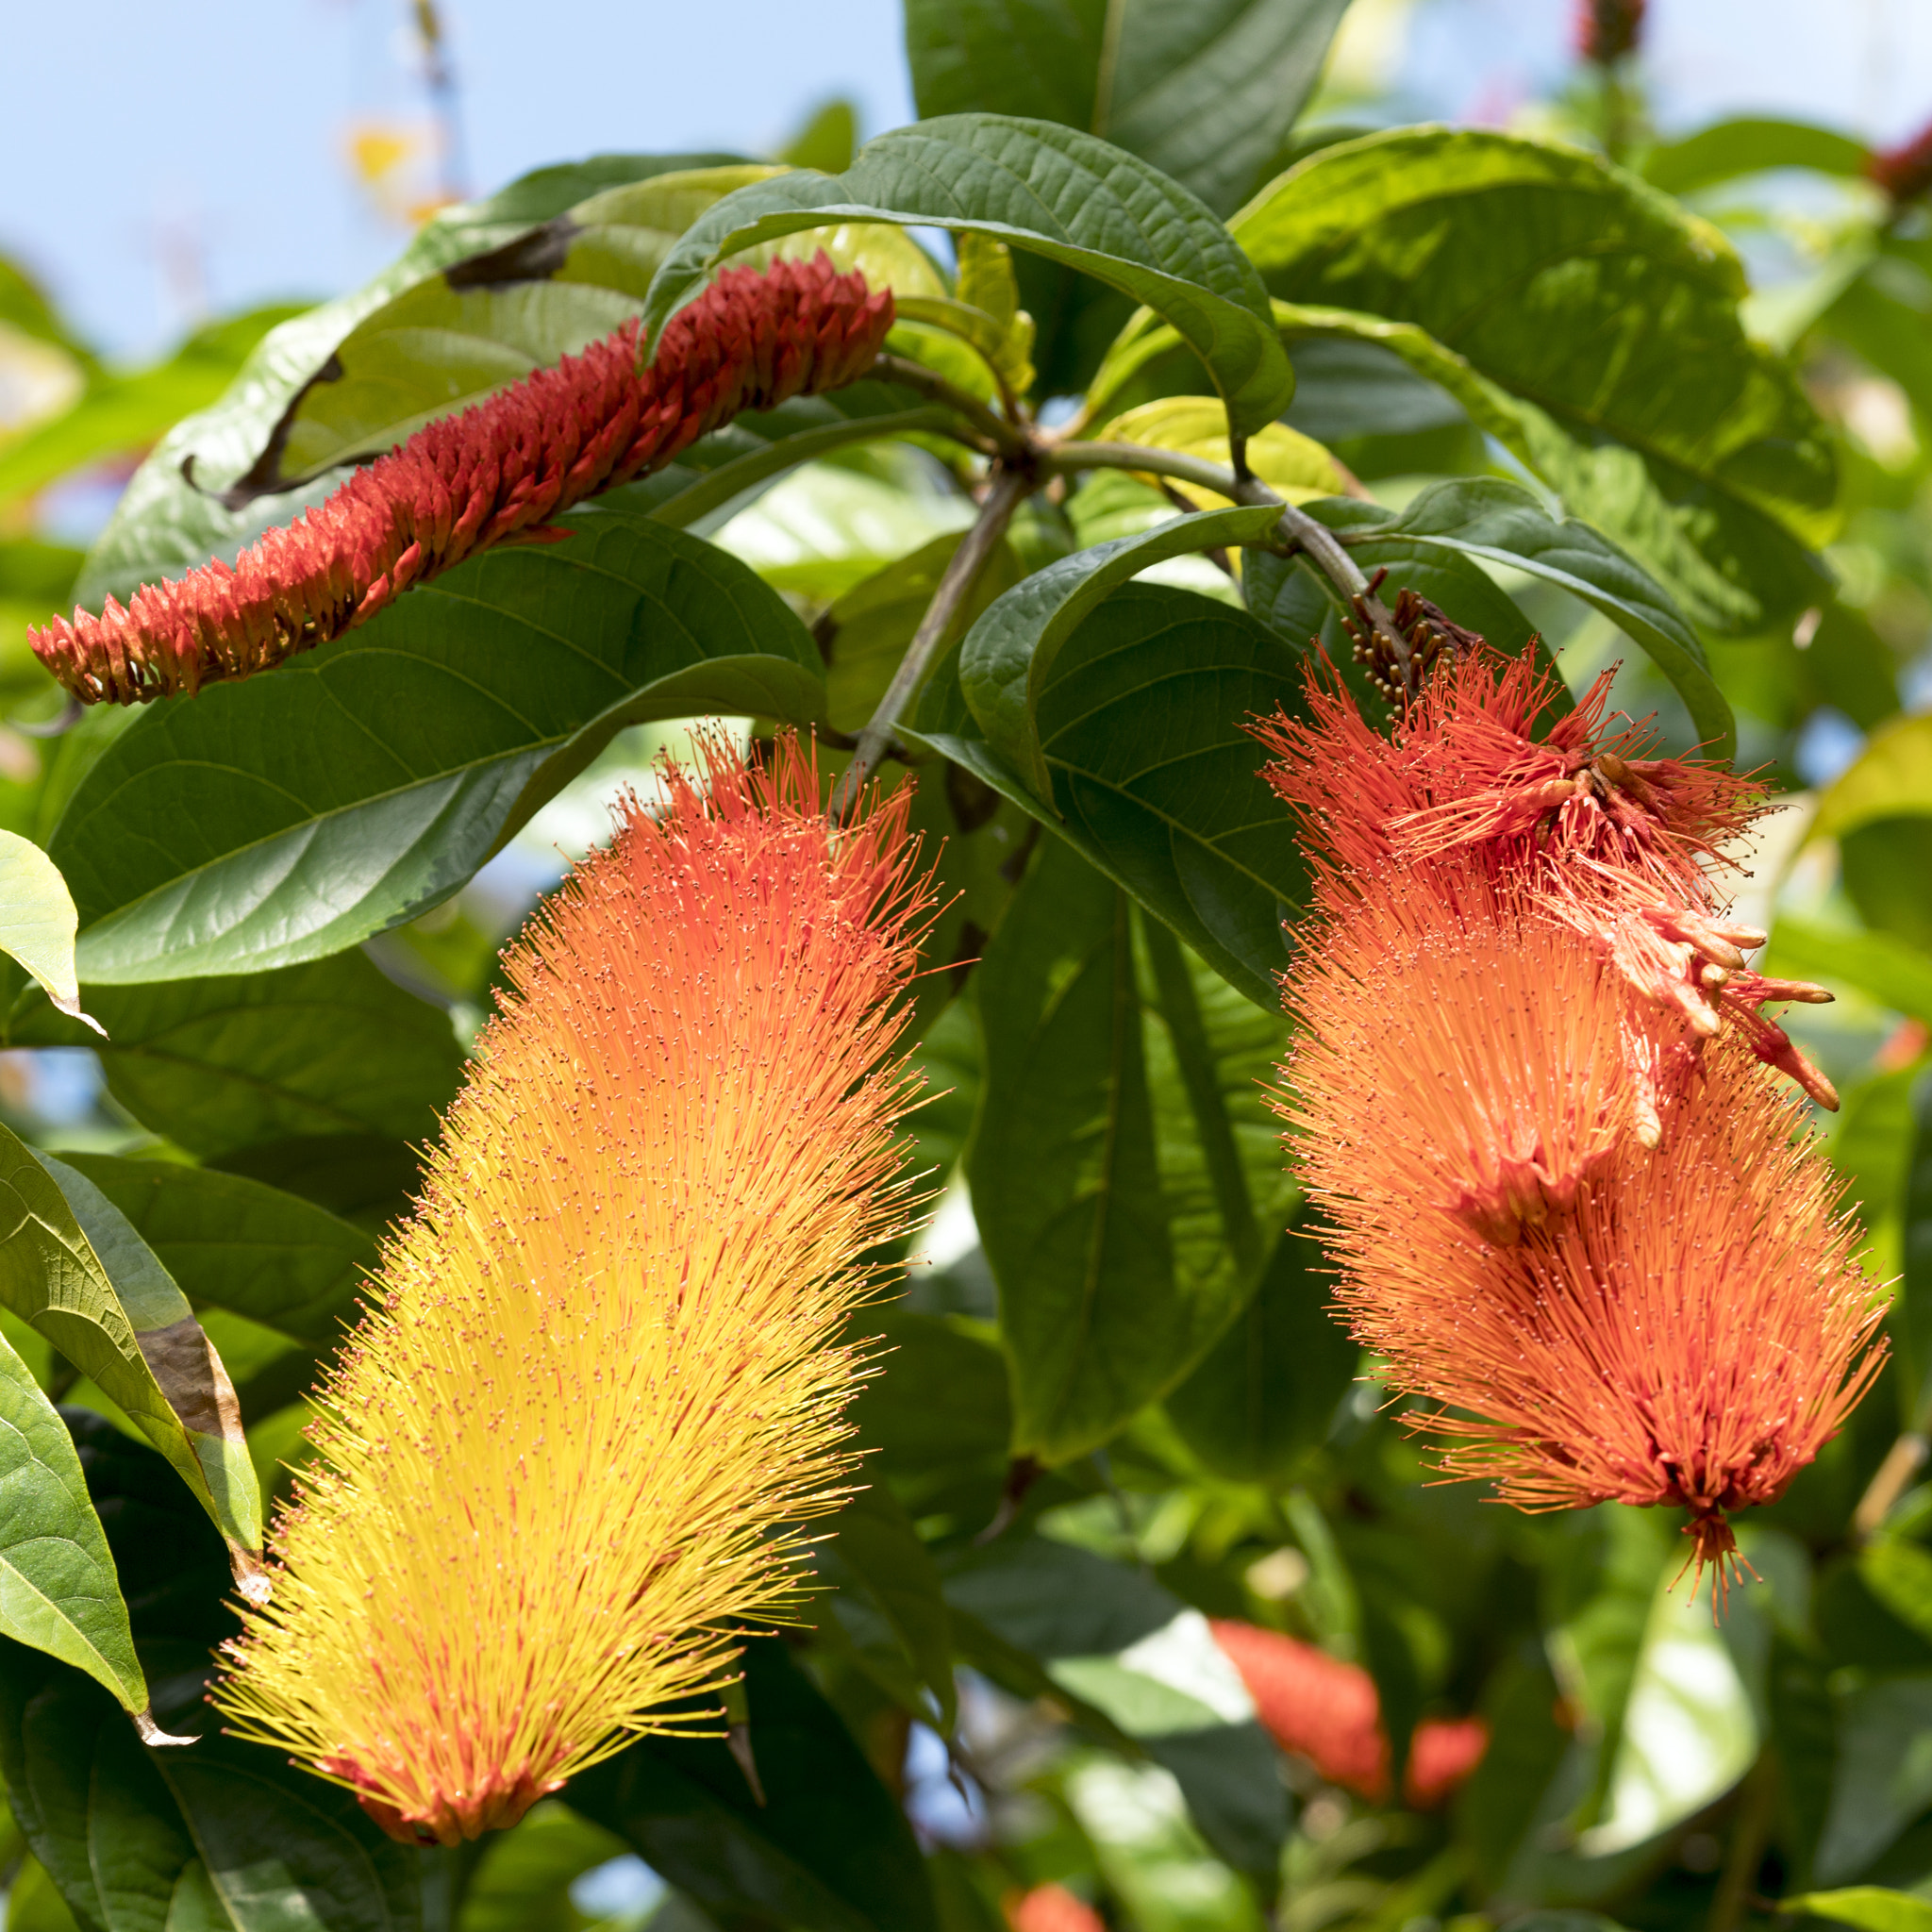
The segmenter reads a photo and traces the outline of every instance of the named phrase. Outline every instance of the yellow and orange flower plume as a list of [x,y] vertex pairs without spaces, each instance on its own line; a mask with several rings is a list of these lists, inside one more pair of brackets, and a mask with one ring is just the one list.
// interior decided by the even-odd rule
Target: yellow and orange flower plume
[[508,956],[509,992],[432,1153],[419,1208],[386,1247],[374,1301],[321,1391],[316,1465],[275,1526],[274,1601],[246,1614],[214,1696],[234,1727],[349,1788],[393,1837],[447,1843],[516,1822],[533,1801],[639,1734],[691,1724],[665,1707],[728,1681],[735,1636],[794,1604],[802,1520],[836,1507],[852,1463],[842,1412],[865,1367],[844,1326],[874,1286],[862,1255],[904,1224],[911,1205],[893,1133],[918,1085],[892,1050],[931,893],[907,833],[905,791],[834,832],[808,759],[786,740],[764,769],[709,746],[701,785],[667,767],[668,803],[655,813],[631,803],[612,845],[585,860]]
[[1539,739],[1531,727],[1552,690],[1526,662],[1507,662],[1479,643],[1439,666],[1388,740],[1371,732],[1339,684],[1313,679],[1309,724],[1280,718],[1258,729],[1278,758],[1267,775],[1298,812],[1315,856],[1315,900],[1284,988],[1299,1026],[1284,1105],[1307,1182],[1327,1213],[1342,1312],[1444,1448],[1445,1473],[1495,1478],[1502,1497],[1530,1509],[1618,1502],[1687,1506],[1696,1558],[1723,1563],[1734,1548],[1727,1512],[1774,1500],[1836,1431],[1878,1372],[1880,1307],[1858,1271],[1831,1171],[1770,1069],[1833,1107],[1833,1091],[1760,1006],[1829,995],[1751,973],[1742,955],[1765,937],[1727,922],[1720,851],[1765,808],[1752,781],[1715,767],[1643,758],[1640,735],[1606,729],[1607,681]]

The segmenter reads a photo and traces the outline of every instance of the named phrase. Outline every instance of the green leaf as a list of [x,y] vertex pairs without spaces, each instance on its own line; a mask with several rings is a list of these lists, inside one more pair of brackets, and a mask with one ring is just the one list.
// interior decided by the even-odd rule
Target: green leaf
[[1908,1132],[1901,1137],[1906,1153],[1899,1192],[1904,1274],[1893,1324],[1921,1408],[1932,1392],[1932,1076],[1922,1071],[1913,1077],[1909,1090]]
[[171,358],[148,369],[123,374],[96,371],[80,399],[71,410],[6,443],[0,451],[0,507],[30,498],[59,478],[103,458],[146,448],[184,416],[207,407],[225,391],[266,333],[301,313],[297,308],[275,305],[214,323],[193,334]]
[[0,830],[0,949],[23,964],[60,1011],[100,1030],[81,1008],[74,955],[78,914],[59,871],[38,846],[13,833]]
[[[405,1141],[427,1141],[460,1078],[464,1058],[444,1013],[392,985],[362,956],[352,953],[281,972],[104,990],[92,999],[111,1031],[101,1054],[110,1091],[138,1121],[206,1159],[300,1136],[378,1135]],[[42,1006],[16,1020],[9,1038],[14,1045],[83,1043],[87,1036]]]
[[1870,152],[1863,142],[1831,129],[1784,119],[1746,116],[1711,124],[1686,137],[1653,147],[1643,159],[1642,174],[1652,185],[1671,194],[1683,195],[1748,175],[1784,168],[1801,168],[1841,177],[1861,177]]
[[1041,757],[1053,779],[1050,805],[980,736],[955,679],[936,676],[919,713],[918,740],[962,764],[1057,833],[1166,924],[1243,995],[1272,1014],[1280,1008],[1276,975],[1288,962],[1280,926],[1306,897],[1307,871],[1291,821],[1258,774],[1261,754],[1242,725],[1247,718],[1302,707],[1299,653],[1244,613],[1183,590],[1135,583],[1114,591],[1062,645],[1043,682],[1036,716]]
[[1784,1806],[1790,1824],[1783,1842],[1791,1861],[1790,1879],[1807,1884],[1828,1810],[1837,1760],[1836,1717],[1823,1659],[1774,1626],[1768,1661],[1767,1696],[1770,1740],[1778,1756],[1784,1783]]
[[1874,821],[1906,815],[1932,815],[1932,713],[1900,718],[1874,732],[1857,758],[1823,793],[1812,830],[1814,836],[1839,837]]
[[1920,1741],[1932,1726],[1932,1675],[1886,1676],[1856,1687],[1840,1698],[1839,1767],[1826,1825],[1817,1852],[1814,1878],[1828,1886],[1861,1874],[1932,1802],[1932,1767]]
[[1189,1373],[1248,1300],[1293,1195],[1256,1080],[1269,1076],[1283,1042],[1282,1022],[1259,1013],[1183,953],[1164,928],[1136,918],[1125,896],[1061,842],[1041,851],[980,970],[978,996],[986,1046],[986,1091],[968,1170],[982,1241],[1000,1288],[1001,1322],[1014,1402],[1012,1452],[1053,1465],[1091,1451]]
[[1915,947],[1884,932],[1835,931],[1789,915],[1779,916],[1761,970],[1773,976],[1817,981],[1832,988],[1850,986],[1886,1008],[1932,1024],[1932,959]]
[[1922,420],[1932,417],[1932,342],[1928,342],[1928,309],[1932,309],[1932,288],[1922,269],[1894,256],[1878,258],[1851,278],[1820,318],[1824,328],[1879,372],[1899,383]]
[[1225,215],[1280,165],[1294,123],[1313,88],[1346,0],[1194,0],[1194,4],[1110,8],[1095,0],[1040,0],[1020,9],[985,1],[908,0],[906,11],[907,48],[919,111],[924,117],[981,111],[1055,121],[1099,135],[1152,163]]
[[141,584],[174,575],[218,554],[228,556],[269,525],[285,523],[336,488],[336,478],[323,477],[309,490],[232,512],[182,471],[187,462],[200,484],[224,489],[247,472],[266,447],[276,423],[356,325],[400,292],[454,267],[487,257],[502,267],[506,251],[541,252],[544,225],[601,190],[674,171],[729,162],[740,158],[723,155],[613,156],[532,172],[483,201],[443,209],[427,221],[400,258],[361,289],[284,323],[263,339],[216,404],[178,423],[142,464],[92,550],[74,595],[92,609],[109,592],[125,601]]
[[80,907],[79,974],[93,986],[291,965],[337,952],[440,903],[626,724],[722,710],[808,723],[823,714],[822,666],[797,617],[744,566],[702,540],[627,517],[591,509],[573,514],[569,541],[489,553],[401,599],[367,625],[265,676],[152,708],[92,766],[62,815],[52,847]]
[[1860,1886],[1826,1891],[1807,1892],[1778,1900],[1779,1913],[1802,1913],[1859,1928],[1861,1932],[1932,1932],[1932,1903],[1907,1892],[1873,1886]]
[[976,230],[1073,267],[1150,307],[1174,325],[1205,361],[1240,433],[1260,428],[1285,408],[1293,381],[1253,268],[1208,208],[1156,170],[1089,134],[1041,122],[971,113],[928,121],[870,142],[843,175],[794,173],[737,192],[694,224],[671,253],[653,286],[645,316],[651,338],[715,266],[745,248],[833,222],[872,222]]
[[1673,588],[1696,597],[1702,620],[1749,629],[1815,601],[1825,583],[1805,553],[1831,539],[1837,523],[1835,458],[1824,425],[1788,366],[1746,337],[1737,311],[1746,285],[1738,259],[1717,231],[1630,176],[1584,153],[1486,131],[1421,128],[1393,131],[1324,150],[1279,178],[1230,225],[1273,291],[1290,299],[1416,324],[1483,375],[1543,411],[1578,445],[1622,444],[1642,470],[1619,482],[1615,454],[1606,455],[1585,512],[1599,520],[1622,493],[1626,510],[1615,532],[1660,567],[1672,544],[1640,527],[1660,498],[1677,539],[1693,548],[1702,571],[1678,573]]
[[286,1932],[286,1928],[321,1926],[328,1932],[413,1932],[420,1924],[420,1854],[390,1840],[370,1822],[349,1792],[296,1769],[276,1752],[210,1733],[189,1751],[160,1755],[155,1759],[205,1862],[208,1880],[237,1932]]
[[[0,1527],[0,1634],[60,1659],[102,1684],[128,1712],[144,1713],[150,1702],[111,1556],[68,1431],[15,1350],[0,1337],[0,1479],[6,1486],[9,1505]],[[8,1270],[18,1251],[15,1241],[0,1246],[0,1269]]]
[[564,1803],[542,1801],[512,1830],[491,1834],[462,1898],[454,1932],[579,1932],[586,1922],[570,1899],[570,1886],[588,1871],[628,1853],[628,1847],[616,1835],[572,1811]]
[[[958,1715],[949,1620],[937,1569],[905,1508],[889,1488],[876,1483],[858,1491],[825,1526],[832,1539],[819,1553],[820,1572],[840,1587],[829,1606],[834,1616],[858,1611],[846,1620],[846,1634],[853,1639],[862,1660],[882,1650],[928,1690],[938,1710],[941,1732],[950,1736]],[[914,1708],[921,1718],[928,1714],[923,1705]]]
[[365,1232],[299,1197],[239,1175],[166,1162],[78,1153],[62,1156],[63,1163],[84,1175],[127,1220],[195,1306],[227,1310],[305,1341],[326,1344],[339,1338],[342,1322],[353,1319],[367,1266],[375,1260],[375,1244]]
[[1080,624],[1111,591],[1155,562],[1224,545],[1259,541],[1272,532],[1281,513],[1272,506],[1231,508],[1173,519],[1141,535],[1125,537],[1059,558],[1004,595],[974,623],[960,649],[958,677],[967,703],[991,750],[1020,773],[1042,801],[1052,798],[1052,779],[1040,741],[1038,720],[1041,698],[1061,647]]
[[1196,1824],[1222,1859],[1272,1884],[1290,1820],[1274,1746],[1254,1719],[1252,1701],[1203,1617],[1148,1576],[1075,1547],[1038,1536],[1010,1535],[988,1550],[962,1554],[947,1566],[946,1592],[961,1629],[981,1626],[1010,1658],[1040,1660],[1061,1701],[1073,1701],[1075,1718],[1106,1740],[1110,1729],[1175,1775]]
[[[825,682],[829,721],[839,730],[855,734],[866,724],[888,687],[964,534],[947,533],[895,561],[835,600],[814,625],[812,635],[826,661]],[[991,603],[1020,581],[1023,572],[1010,547],[1002,543],[975,581],[941,647],[941,655]]]
[[1546,1792],[1572,1748],[1572,1735],[1557,1721],[1562,1696],[1541,1642],[1524,1643],[1505,1659],[1484,1690],[1481,1712],[1490,1724],[1490,1743],[1467,1786],[1457,1801],[1455,1818],[1457,1840],[1468,1847],[1482,1883],[1492,1892],[1500,1890],[1517,1849],[1539,1817]]
[[227,1371],[175,1283],[121,1213],[84,1175],[0,1130],[0,1215],[8,1230],[0,1243],[0,1303],[33,1326],[117,1405],[172,1465],[222,1532],[243,1587],[260,1571],[261,1503]]
[[1735,751],[1735,725],[1724,695],[1711,675],[1701,644],[1670,596],[1639,564],[1588,525],[1570,517],[1554,517],[1526,489],[1498,478],[1441,482],[1423,491],[1400,516],[1391,519],[1371,506],[1335,500],[1311,507],[1308,512],[1337,530],[1348,545],[1396,543],[1415,558],[1453,551],[1489,566],[1519,570],[1563,589],[1603,613],[1644,650],[1682,697],[1707,757],[1727,760]]
[[1358,1351],[1326,1304],[1325,1262],[1311,1234],[1298,1224],[1283,1234],[1246,1309],[1190,1375],[1166,1399],[1167,1413],[1184,1442],[1214,1474],[1240,1481],[1286,1480],[1305,1455],[1323,1441],[1355,1379]]
[[917,1846],[904,1817],[833,1710],[774,1639],[749,1641],[742,1652],[750,1741],[767,1803],[758,1805],[724,1740],[645,1739],[571,1782],[572,1807],[623,1837],[655,1870],[717,1917],[770,1920],[810,1932],[938,1932],[935,1908]]

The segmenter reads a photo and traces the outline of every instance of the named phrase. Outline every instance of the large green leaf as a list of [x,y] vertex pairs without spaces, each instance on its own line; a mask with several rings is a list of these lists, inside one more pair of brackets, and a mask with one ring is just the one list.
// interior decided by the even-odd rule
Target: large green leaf
[[[150,1701],[111,1556],[68,1431],[15,1350],[0,1336],[0,1481],[5,1483],[8,1506],[0,1527],[0,1635],[58,1658],[94,1678],[130,1712],[146,1712]],[[16,1245],[11,1240],[0,1251],[0,1267],[5,1267]]]
[[[391,983],[361,954],[350,953],[279,972],[102,991],[92,998],[111,1032],[100,1050],[110,1091],[140,1122],[206,1159],[296,1138],[378,1135],[400,1141],[425,1141],[435,1133],[440,1111],[455,1095],[464,1058],[444,1013]],[[42,1004],[17,1018],[9,1037],[14,1045],[86,1043],[89,1036]]]
[[1221,546],[1258,541],[1272,531],[1281,513],[1274,507],[1226,508],[1173,519],[1141,535],[1123,537],[1058,559],[1008,591],[974,622],[959,651],[958,679],[967,704],[992,751],[1021,773],[1041,798],[1051,798],[1052,783],[1037,729],[1040,702],[1060,648],[1087,615],[1115,589],[1156,562]]
[[919,112],[927,117],[976,111],[1032,117],[1088,130],[1147,160],[1225,215],[1280,166],[1291,128],[1314,85],[1346,0],[1191,0],[1187,3],[1108,8],[1103,0],[1037,0],[1019,8],[985,0],[908,0],[906,40]]
[[1273,291],[1295,304],[1324,305],[1418,325],[1480,374],[1543,410],[1581,446],[1594,446],[1598,475],[1579,509],[1605,523],[1622,496],[1616,533],[1663,569],[1671,549],[1641,527],[1658,499],[1703,569],[1677,569],[1673,588],[1692,599],[1703,621],[1746,630],[1816,599],[1824,582],[1805,553],[1831,538],[1837,525],[1835,463],[1824,426],[1788,366],[1748,339],[1738,318],[1743,271],[1717,231],[1597,158],[1527,140],[1475,130],[1408,129],[1324,149],[1271,185],[1231,225]]
[[[1253,1716],[1253,1703],[1203,1618],[1151,1577],[1075,1547],[1037,1536],[1010,1535],[985,1552],[961,1554],[947,1568],[946,1591],[961,1627],[983,1626],[1016,1664],[1042,1667],[1048,1693],[1073,1699],[1075,1718],[1117,1746],[1128,1740],[1174,1775],[1195,1822],[1220,1857],[1272,1888],[1290,1818],[1275,1749]],[[1031,1690],[1015,1674],[1008,1688]]]
[[88,1019],[81,1010],[75,967],[76,910],[59,872],[38,846],[13,833],[0,830],[0,949],[26,968],[58,1010],[74,1018]]
[[1858,1932],[1932,1932],[1932,1902],[1906,1891],[1873,1886],[1860,1886],[1785,1897],[1777,1902],[1780,1913],[1800,1913],[1858,1928]]
[[652,287],[645,322],[654,334],[717,265],[745,248],[836,222],[874,222],[977,230],[1078,270],[1150,307],[1174,325],[1205,361],[1241,433],[1259,428],[1285,408],[1293,381],[1255,272],[1220,222],[1194,196],[1144,162],[1086,133],[1041,121],[971,114],[942,117],[883,136],[868,144],[841,176],[797,172],[741,190],[698,220],[673,249]]
[[1282,1236],[1249,1306],[1184,1382],[1167,1396],[1166,1412],[1186,1444],[1215,1474],[1239,1480],[1278,1480],[1288,1475],[1306,1454],[1323,1441],[1354,1380],[1359,1352],[1326,1304],[1322,1254],[1304,1222]]
[[1741,117],[1707,125],[1691,134],[1652,148],[1641,164],[1646,180],[1670,194],[1682,195],[1740,176],[1775,169],[1801,168],[1844,177],[1861,176],[1870,153],[1864,143],[1841,133],[1814,125],[1769,117]]
[[825,1526],[829,1540],[817,1551],[818,1573],[836,1588],[822,1603],[818,1620],[822,1630],[831,1619],[853,1644],[861,1662],[914,1716],[927,1720],[936,1707],[941,1731],[951,1734],[958,1711],[950,1628],[938,1572],[908,1512],[888,1486],[875,1482],[858,1491]]
[[570,1901],[570,1885],[586,1872],[625,1854],[628,1848],[615,1835],[554,1800],[541,1803],[508,1833],[492,1833],[463,1896],[454,1932],[581,1932],[586,1918]]
[[1284,1029],[1187,956],[1166,929],[1137,915],[1127,897],[1060,841],[1043,846],[979,970],[978,997],[986,1045],[986,1091],[967,1169],[981,1237],[996,1278],[1013,1401],[1012,1452],[1052,1465],[1103,1444],[1140,1408],[1173,1387],[1211,1346],[1247,1300],[1276,1241],[1295,1191],[1283,1173],[1276,1130],[1256,1083],[1271,1074]]
[[571,516],[569,541],[489,553],[398,601],[371,624],[269,675],[153,707],[90,771],[64,812],[52,845],[80,908],[82,980],[119,984],[286,965],[332,954],[445,899],[537,808],[628,724],[711,711],[748,712],[806,724],[823,712],[822,664],[798,618],[745,567],[704,541],[632,517],[588,509]]
[[662,1875],[725,1922],[774,1923],[816,1932],[938,1932],[932,1896],[909,1826],[833,1710],[775,1639],[748,1642],[742,1658],[750,1740],[766,1802],[759,1805],[723,1740],[646,1739],[571,1782],[572,1807],[624,1838]]
[[919,714],[919,739],[961,763],[1050,827],[1176,933],[1232,985],[1271,1014],[1280,1008],[1276,975],[1288,962],[1280,926],[1306,896],[1307,874],[1291,822],[1258,774],[1261,758],[1243,721],[1303,702],[1298,651],[1245,613],[1186,591],[1134,583],[1116,591],[1083,621],[1054,657],[1041,690],[1036,715],[1041,757],[1053,779],[1049,803],[984,741],[955,679],[936,677]]
[[69,1410],[92,1493],[128,1586],[137,1636],[155,1679],[158,1710],[172,1729],[195,1736],[191,1749],[127,1754],[109,1735],[114,1714],[103,1696],[70,1671],[9,1646],[0,1646],[0,1767],[27,1838],[84,1924],[119,1932],[415,1932],[420,1923],[422,1856],[385,1838],[347,1792],[291,1766],[281,1752],[223,1737],[201,1695],[212,1667],[211,1645],[236,1629],[224,1602],[222,1546],[157,1457],[98,1418]]
[[175,1468],[224,1535],[241,1580],[259,1574],[261,1504],[227,1370],[178,1287],[119,1210],[84,1175],[0,1130],[0,1303],[41,1333],[118,1406]]
[[732,155],[611,156],[534,171],[485,200],[441,210],[424,225],[401,258],[363,288],[281,325],[260,342],[217,404],[176,424],[133,477],[92,552],[74,595],[92,609],[108,592],[125,600],[138,586],[235,550],[269,525],[282,523],[336,487],[326,476],[308,491],[228,511],[217,497],[256,464],[285,410],[356,325],[403,291],[478,257],[494,258],[537,235],[542,225],[601,190],[674,171],[731,162]]
[[[1423,491],[1399,516],[1352,500],[1331,499],[1310,507],[1308,512],[1338,531],[1345,544],[1390,562],[1400,579],[1402,562],[1456,555],[1492,568],[1520,571],[1557,586],[1601,611],[1650,656],[1685,703],[1706,756],[1727,759],[1735,751],[1735,726],[1728,704],[1711,674],[1695,632],[1667,592],[1637,563],[1587,524],[1572,517],[1553,516],[1527,489],[1498,478],[1441,482]],[[1265,610],[1279,592],[1283,562],[1263,553],[1253,559],[1248,589],[1252,608]]]

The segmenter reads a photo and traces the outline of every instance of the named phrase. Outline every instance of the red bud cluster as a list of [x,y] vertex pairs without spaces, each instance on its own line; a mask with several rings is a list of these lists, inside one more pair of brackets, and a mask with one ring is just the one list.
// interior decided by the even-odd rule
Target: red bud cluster
[[585,498],[661,467],[738,414],[847,385],[870,368],[894,319],[891,291],[869,293],[859,275],[839,275],[823,254],[813,261],[727,271],[665,325],[653,363],[640,371],[636,323],[457,415],[431,424],[353,476],[323,505],[248,546],[232,568],[218,559],[175,581],[142,587],[125,609],[110,596],[100,618],[79,611],[29,635],[42,663],[81,703],[138,703],[258,673],[363,624],[401,592],[497,543],[561,538],[549,520]]
[[1576,24],[1576,45],[1580,58],[1606,67],[1637,51],[1644,25],[1645,0],[1580,0]]
[[1932,123],[1928,125],[1909,140],[1892,148],[1875,151],[1866,159],[1866,175],[1882,189],[1895,207],[1923,198],[1932,188]]

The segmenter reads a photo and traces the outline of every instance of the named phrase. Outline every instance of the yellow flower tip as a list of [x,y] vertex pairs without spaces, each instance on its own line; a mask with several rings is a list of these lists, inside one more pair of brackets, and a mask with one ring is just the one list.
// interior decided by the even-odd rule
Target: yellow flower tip
[[237,1734],[275,1745],[349,1790],[393,1838],[446,1844],[515,1823],[534,1801],[639,1735],[705,1726],[692,1703],[728,1682],[739,1638],[796,1612],[804,1521],[837,1508],[855,1465],[844,1411],[869,1366],[844,1331],[876,1284],[863,1257],[919,1206],[894,1134],[920,1084],[894,1050],[933,893],[908,832],[905,791],[832,829],[810,757],[786,739],[761,767],[708,742],[695,775],[668,769],[662,807],[626,806],[618,835],[554,894],[506,958],[510,987],[429,1159],[420,1206],[387,1243],[372,1304],[319,1391],[313,1465],[270,1536],[274,1598],[247,1606],[213,1696]]

